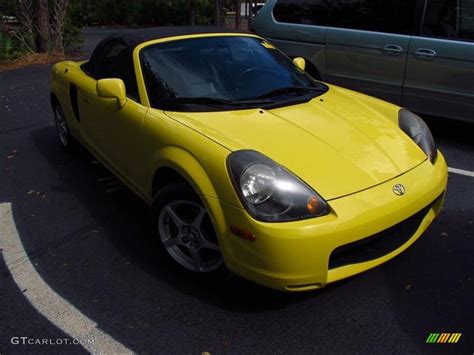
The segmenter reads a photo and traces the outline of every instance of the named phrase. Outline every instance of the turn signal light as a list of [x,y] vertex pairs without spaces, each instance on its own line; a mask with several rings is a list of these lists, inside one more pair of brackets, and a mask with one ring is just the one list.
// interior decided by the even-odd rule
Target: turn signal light
[[249,231],[245,229],[239,227],[233,226],[231,226],[230,229],[233,234],[243,239],[251,241],[255,241],[256,239],[255,235]]
[[309,212],[312,214],[317,214],[319,211],[319,199],[315,196],[313,196],[308,200],[307,205],[308,212]]

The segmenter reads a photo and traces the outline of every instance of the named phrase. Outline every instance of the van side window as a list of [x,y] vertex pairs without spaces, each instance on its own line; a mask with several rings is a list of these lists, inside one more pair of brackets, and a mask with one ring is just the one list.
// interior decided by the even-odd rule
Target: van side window
[[275,6],[273,12],[275,19],[280,22],[301,24],[325,26],[329,25],[330,6],[328,1],[322,0],[309,1],[305,0],[279,0]]
[[319,0],[315,1],[303,0],[278,0],[274,10],[274,16],[276,20],[282,22],[313,25],[335,27],[380,32],[404,34],[411,34],[414,28],[416,5],[416,1],[412,0],[354,0],[350,1],[332,0]]
[[426,8],[422,30],[422,35],[437,37],[457,39],[474,40],[474,2],[471,0],[428,0]]

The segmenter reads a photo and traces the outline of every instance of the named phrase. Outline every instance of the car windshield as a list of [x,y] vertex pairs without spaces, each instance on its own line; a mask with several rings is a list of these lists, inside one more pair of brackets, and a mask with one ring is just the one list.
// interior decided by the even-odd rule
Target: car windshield
[[277,107],[307,101],[327,91],[327,86],[314,80],[306,73],[295,66],[290,59],[269,43],[259,38],[243,36],[216,36],[179,40],[156,44],[145,47],[140,54],[147,90],[152,106],[161,109],[181,111],[210,111],[260,107]]

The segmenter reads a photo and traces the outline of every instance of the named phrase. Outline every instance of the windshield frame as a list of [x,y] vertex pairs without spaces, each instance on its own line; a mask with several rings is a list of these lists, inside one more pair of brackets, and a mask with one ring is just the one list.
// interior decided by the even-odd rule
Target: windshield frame
[[[267,42],[264,38],[253,34],[227,32],[229,33],[211,33],[183,35],[164,38],[145,42],[135,48],[133,53],[138,83],[143,89],[143,94],[140,95],[144,104],[152,108],[166,111],[185,112],[205,112],[228,111],[242,110],[256,108],[268,109],[293,105],[307,102],[326,93],[330,89],[327,85],[311,77],[307,72],[302,72],[316,85],[309,88],[320,88],[321,90],[314,90],[291,97],[285,97],[281,100],[273,101],[270,103],[250,103],[230,105],[222,104],[223,105],[185,104],[160,106],[154,105],[149,95],[150,90],[148,86],[142,61],[142,51],[146,48],[164,43],[191,39],[221,37],[248,37]],[[291,62],[291,59],[276,47],[272,49],[277,51]],[[252,98],[246,98],[247,101]]]

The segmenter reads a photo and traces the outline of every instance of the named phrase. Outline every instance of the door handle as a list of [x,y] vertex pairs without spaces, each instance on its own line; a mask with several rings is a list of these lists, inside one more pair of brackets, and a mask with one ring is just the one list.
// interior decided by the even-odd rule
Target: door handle
[[404,49],[400,46],[398,45],[388,44],[383,47],[383,50],[382,50],[385,55],[393,56],[397,56],[401,54],[403,50]]
[[415,51],[415,55],[416,59],[421,60],[433,60],[437,55],[435,50],[424,48],[420,48]]

